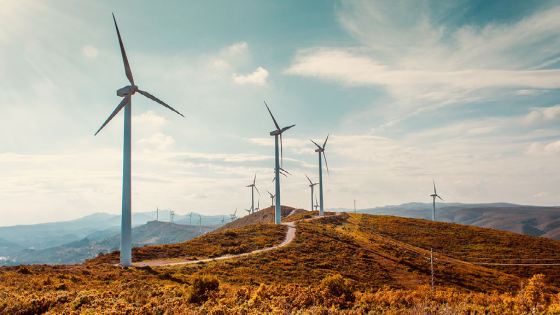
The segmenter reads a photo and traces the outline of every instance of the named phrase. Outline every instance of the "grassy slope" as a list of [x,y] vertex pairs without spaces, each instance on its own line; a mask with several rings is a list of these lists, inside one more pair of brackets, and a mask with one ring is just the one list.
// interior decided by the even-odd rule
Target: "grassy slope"
[[[260,223],[262,224],[267,223],[274,224],[275,212],[275,207],[268,207],[254,213],[237,219],[215,230],[217,232],[224,231],[228,229],[233,229],[246,226],[253,224]],[[281,206],[281,217],[283,218],[289,215],[295,208],[287,206]]]
[[[192,309],[197,307],[185,302],[185,291],[198,274],[215,274],[225,289],[219,293],[230,296],[225,300],[214,299],[210,303],[222,308],[230,304],[244,309],[271,304],[284,305],[285,301],[273,299],[272,295],[287,296],[292,303],[305,296],[307,305],[323,305],[324,292],[314,291],[327,275],[339,274],[353,282],[357,290],[373,292],[358,296],[360,301],[376,308],[379,299],[392,303],[393,299],[410,306],[409,296],[415,296],[418,303],[425,301],[426,287],[430,280],[430,267],[426,249],[431,247],[457,255],[464,254],[486,256],[493,253],[516,254],[523,258],[534,257],[536,252],[543,256],[558,253],[559,242],[487,229],[412,219],[354,214],[344,214],[311,221],[298,222],[296,239],[290,245],[276,250],[224,261],[171,267],[132,269],[115,267],[102,262],[110,262],[118,256],[110,255],[87,264],[67,266],[0,267],[0,315],[4,310],[11,314],[15,309],[28,310],[29,314],[40,313],[50,309],[53,315],[63,309],[84,311],[86,307],[104,311],[111,309],[118,313],[130,310],[182,307]],[[447,300],[455,296],[459,304],[467,301],[466,296],[452,292],[476,291],[481,292],[506,291],[515,292],[519,289],[520,277],[535,273],[533,267],[510,269],[455,263],[451,258],[441,257],[436,263],[436,284]],[[175,247],[181,254],[201,256],[237,246],[231,242],[236,239],[255,247],[268,246],[272,240],[277,241],[283,237],[285,227],[266,225],[255,225],[203,236]],[[498,303],[513,303],[509,294],[501,297],[481,295],[471,298],[484,307],[492,307]],[[160,246],[141,248],[148,257],[157,258]],[[560,272],[559,267],[549,267],[547,273],[551,279]],[[390,288],[412,289],[407,293],[394,293]],[[258,289],[256,285],[261,283],[281,286]],[[169,248],[165,255],[175,255],[174,251]],[[552,287],[551,291],[558,292],[558,288]]]
[[[160,259],[180,258],[193,259],[211,258],[231,254],[237,254],[251,251],[276,245],[282,242],[286,235],[287,227],[270,224],[254,224],[252,225],[225,231],[207,234],[186,242],[177,244],[160,245],[141,247],[134,247],[132,250],[132,262]],[[111,263],[119,263],[120,251],[113,252],[85,262],[88,264]]]

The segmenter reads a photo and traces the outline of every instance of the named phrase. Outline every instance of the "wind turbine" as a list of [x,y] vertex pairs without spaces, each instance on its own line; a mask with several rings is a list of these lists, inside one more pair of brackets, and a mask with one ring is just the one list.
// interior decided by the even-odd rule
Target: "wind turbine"
[[251,214],[252,210],[253,209],[243,209],[248,212],[248,215]]
[[305,175],[310,183],[309,187],[311,188],[311,207],[312,205],[311,209],[313,210],[313,202],[314,190],[314,186],[320,183],[313,183],[306,174]]
[[433,181],[434,189],[434,194],[430,195],[433,197],[433,205],[432,220],[435,221],[436,221],[435,214],[435,205],[436,197],[444,201],[439,195],[437,195],[435,183],[434,179]]
[[156,205],[156,221],[159,221],[159,209]]
[[201,223],[202,219],[200,213],[199,216],[199,231],[202,232],[201,225]]
[[[280,190],[280,179],[279,177],[281,162],[283,155],[282,137],[282,133],[296,125],[286,126],[288,127],[280,128],[279,126],[267,105],[264,101],[266,107],[270,114],[277,129],[269,133],[271,136],[275,136],[275,187],[276,189],[275,194],[276,198],[275,217],[275,224],[281,224],[281,213]],[[280,159],[279,157],[278,136],[280,136]]]
[[122,88],[117,91],[117,95],[124,98],[123,99],[104,123],[95,134],[96,135],[124,108],[124,134],[123,157],[123,180],[121,228],[120,263],[123,266],[131,266],[132,261],[131,248],[132,243],[131,238],[131,108],[132,110],[131,98],[136,92],[162,105],[184,117],[183,115],[159,99],[147,92],[139,90],[135,84],[128,60],[120,34],[114,14],[113,16],[114,21],[118,37],[126,75],[131,85]]
[[354,198],[354,213],[356,213],[356,201]]
[[275,205],[274,204],[274,199],[275,195],[274,195],[267,190],[268,194],[269,193],[271,200],[271,206]]
[[257,212],[260,210],[260,198],[258,201],[258,204],[257,209],[256,207],[254,211]]
[[234,213],[235,214],[230,214],[231,218],[231,221],[234,221],[236,219],[236,215],[237,207]]
[[193,213],[192,212],[189,214],[190,222],[189,220],[189,225],[192,225],[192,217]]
[[223,215],[223,217],[221,221],[222,224],[224,224],[225,219],[225,215]]
[[315,197],[316,202],[315,205],[315,210],[316,212],[319,207],[319,205],[317,201],[317,198]]
[[327,170],[327,171],[329,175],[328,166],[328,165],[325,154],[325,148],[329,135],[328,135],[322,147],[320,146],[312,140],[310,141],[313,143],[319,148],[314,151],[319,153],[319,175],[320,201],[320,211],[319,215],[323,217],[323,212],[324,208],[323,205],[323,191],[322,170],[322,165],[321,154],[323,154],[323,156]]
[[174,211],[170,210],[169,209],[170,213],[170,221],[173,225],[174,220],[173,220],[175,213]]
[[256,184],[256,172],[255,175],[254,180],[252,184],[245,187],[251,187],[252,189],[252,204],[251,208],[252,214],[254,211],[254,189],[256,189],[260,197],[260,193],[257,188],[255,182]]

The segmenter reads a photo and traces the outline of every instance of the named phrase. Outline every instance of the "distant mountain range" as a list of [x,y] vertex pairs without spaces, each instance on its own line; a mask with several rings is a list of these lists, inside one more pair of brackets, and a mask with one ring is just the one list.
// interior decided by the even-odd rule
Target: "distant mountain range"
[[[39,264],[72,264],[81,263],[88,259],[96,257],[100,252],[107,253],[119,249],[120,245],[120,234],[113,233],[110,237],[102,239],[86,238],[58,246],[38,250],[32,249],[24,249],[6,256],[0,259],[0,265]],[[152,245],[157,245],[181,243],[215,230],[220,225],[211,225],[193,226],[157,221],[149,221],[148,223],[132,229],[133,247]]]
[[[121,216],[112,214],[102,213],[95,213],[75,220],[29,225],[21,225],[5,227],[0,227],[0,257],[6,257],[24,249],[28,249],[41,250],[80,241],[86,238],[90,240],[99,240],[111,237],[120,233]],[[146,212],[144,213],[132,213],[132,227],[148,224],[146,223],[154,220],[156,216],[154,212]],[[225,216],[206,216],[202,215],[202,225],[221,225]],[[190,215],[174,215],[174,223],[186,224],[190,223]],[[170,218],[168,210],[161,210],[159,214],[160,221],[168,222]],[[192,225],[198,225],[199,221],[199,214],[192,214]]]
[[[437,221],[454,223],[489,228],[534,236],[545,237],[560,240],[560,207],[544,207],[528,206],[505,203],[471,204],[453,203],[445,203],[436,203],[436,217]],[[432,203],[408,203],[402,205],[388,206],[365,209],[358,209],[357,212],[362,213],[381,215],[391,215],[395,216],[431,220],[432,216]],[[333,211],[342,211],[353,212],[353,209],[329,209]]]

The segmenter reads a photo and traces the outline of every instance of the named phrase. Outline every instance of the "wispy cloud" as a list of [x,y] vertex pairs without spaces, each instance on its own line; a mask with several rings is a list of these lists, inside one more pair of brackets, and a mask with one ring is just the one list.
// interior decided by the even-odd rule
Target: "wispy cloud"
[[560,120],[560,105],[550,106],[552,107],[539,108],[535,108],[527,115],[523,118],[523,122],[525,125],[534,126],[534,125],[548,123]]

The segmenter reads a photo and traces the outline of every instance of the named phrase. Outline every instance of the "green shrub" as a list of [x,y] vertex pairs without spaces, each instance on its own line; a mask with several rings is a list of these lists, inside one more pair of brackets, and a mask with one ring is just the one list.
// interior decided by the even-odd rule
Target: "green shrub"
[[194,277],[192,285],[188,288],[187,293],[187,298],[188,302],[194,303],[198,303],[206,301],[208,297],[207,293],[211,291],[216,291],[219,287],[219,283],[218,279],[214,276],[208,275],[198,275]]

